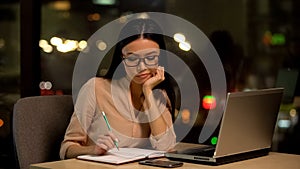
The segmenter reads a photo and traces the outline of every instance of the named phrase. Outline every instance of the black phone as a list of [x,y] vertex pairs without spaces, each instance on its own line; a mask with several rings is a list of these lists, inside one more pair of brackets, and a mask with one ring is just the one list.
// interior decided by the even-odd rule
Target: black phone
[[183,162],[175,161],[164,160],[156,159],[152,159],[148,160],[144,160],[139,162],[139,164],[146,165],[155,166],[159,167],[170,168],[181,167],[183,164]]

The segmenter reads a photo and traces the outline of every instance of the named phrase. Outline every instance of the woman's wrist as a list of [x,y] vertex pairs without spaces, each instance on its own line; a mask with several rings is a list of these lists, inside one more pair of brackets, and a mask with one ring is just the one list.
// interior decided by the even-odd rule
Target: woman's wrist
[[148,87],[146,87],[144,86],[142,90],[143,90],[143,95],[144,93],[145,98],[152,94],[152,88]]
[[87,146],[77,145],[73,145],[69,147],[66,153],[66,158],[75,158],[80,155],[86,155],[84,154],[95,155],[100,155],[105,153],[106,151],[102,149],[101,149],[95,145]]

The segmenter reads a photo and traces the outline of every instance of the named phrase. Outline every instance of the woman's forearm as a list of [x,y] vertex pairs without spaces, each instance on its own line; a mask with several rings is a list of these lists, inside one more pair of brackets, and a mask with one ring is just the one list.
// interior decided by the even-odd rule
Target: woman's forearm
[[66,154],[67,155],[65,155],[67,159],[71,158],[75,158],[80,155],[88,154],[92,155],[96,153],[94,153],[95,146],[86,146],[76,145],[72,145],[67,149]]
[[147,108],[146,111],[148,117],[152,135],[155,136],[159,135],[165,132],[168,128],[169,127],[167,122],[164,118],[162,113],[163,113],[155,103],[155,99],[152,93],[152,92],[145,96],[145,103]]

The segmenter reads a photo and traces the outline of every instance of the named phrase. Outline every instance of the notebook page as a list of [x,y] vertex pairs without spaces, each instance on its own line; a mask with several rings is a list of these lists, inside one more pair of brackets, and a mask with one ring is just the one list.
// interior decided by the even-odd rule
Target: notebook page
[[127,158],[131,158],[135,157],[142,156],[146,158],[147,157],[149,158],[160,157],[164,156],[165,152],[166,151],[161,151],[148,149],[132,148],[121,148],[118,150],[117,148],[113,148],[107,153],[111,154],[115,154],[114,155],[123,157]]
[[164,151],[152,150],[148,149],[130,148],[120,148],[119,150],[115,148],[110,150],[105,154],[103,155],[81,155],[77,157],[77,159],[93,161],[109,163],[118,164],[120,164],[146,158],[153,158],[166,156]]
[[112,154],[109,154],[105,155],[81,155],[77,157],[77,159],[84,160],[99,162],[109,163],[116,164],[120,164],[129,162],[141,159],[145,159],[144,158],[143,156],[139,156],[131,158],[121,157],[123,156],[117,156]]

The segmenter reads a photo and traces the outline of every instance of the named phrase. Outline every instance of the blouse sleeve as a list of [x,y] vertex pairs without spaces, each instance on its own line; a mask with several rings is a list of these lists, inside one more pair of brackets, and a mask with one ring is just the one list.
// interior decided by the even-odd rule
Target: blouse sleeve
[[68,149],[71,145],[86,145],[88,141],[88,137],[87,132],[92,121],[95,111],[96,107],[95,90],[94,83],[95,83],[94,79],[92,79],[88,81],[88,82],[84,84],[79,93],[74,107],[74,112],[71,118],[65,134],[64,139],[61,144],[60,153],[60,158],[65,160],[65,156]]
[[166,106],[162,114],[163,119],[164,119],[167,124],[168,128],[165,132],[161,134],[156,136],[150,135],[150,142],[153,148],[158,150],[162,150],[166,151],[171,149],[174,148],[174,147],[176,143],[176,135],[174,131],[171,113],[171,104],[166,92],[163,92],[163,94],[165,98],[167,101]]

